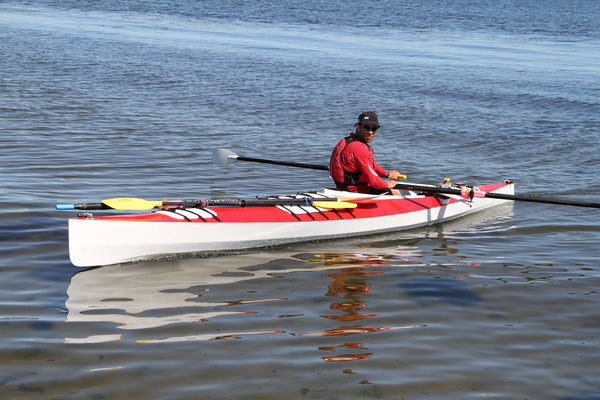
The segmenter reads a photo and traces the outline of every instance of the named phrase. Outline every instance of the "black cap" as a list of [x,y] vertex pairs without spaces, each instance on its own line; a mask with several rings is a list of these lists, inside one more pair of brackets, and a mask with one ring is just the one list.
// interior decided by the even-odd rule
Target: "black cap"
[[368,112],[364,112],[359,115],[357,124],[359,124],[363,126],[368,125],[374,125],[378,127],[382,127],[381,126],[378,121],[378,118],[375,112],[371,111],[366,111]]

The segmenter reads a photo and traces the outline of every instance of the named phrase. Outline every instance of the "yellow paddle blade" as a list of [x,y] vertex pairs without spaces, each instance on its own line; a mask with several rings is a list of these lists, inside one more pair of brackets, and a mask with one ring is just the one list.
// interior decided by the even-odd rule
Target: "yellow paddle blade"
[[103,200],[102,203],[111,208],[119,210],[149,210],[158,207],[162,205],[162,201],[150,201],[142,199],[136,198],[115,198],[111,199]]
[[317,207],[329,209],[339,209],[356,208],[358,204],[349,202],[341,201],[312,201],[312,205]]

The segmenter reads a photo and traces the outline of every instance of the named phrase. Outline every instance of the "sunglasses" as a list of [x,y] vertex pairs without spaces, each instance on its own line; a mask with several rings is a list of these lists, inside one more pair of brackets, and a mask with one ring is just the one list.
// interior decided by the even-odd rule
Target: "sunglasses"
[[364,126],[363,124],[362,128],[367,131],[371,131],[375,133],[378,129],[378,127],[376,126]]

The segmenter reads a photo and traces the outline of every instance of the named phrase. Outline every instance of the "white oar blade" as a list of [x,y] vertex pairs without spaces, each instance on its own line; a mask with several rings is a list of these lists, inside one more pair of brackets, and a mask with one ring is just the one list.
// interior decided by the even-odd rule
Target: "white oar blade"
[[213,163],[223,166],[228,164],[236,160],[239,156],[231,151],[226,149],[220,148],[213,150]]

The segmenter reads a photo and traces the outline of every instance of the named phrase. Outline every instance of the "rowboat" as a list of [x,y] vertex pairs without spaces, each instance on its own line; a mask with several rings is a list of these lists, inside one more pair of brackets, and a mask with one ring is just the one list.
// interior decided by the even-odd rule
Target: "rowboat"
[[380,195],[361,194],[328,189],[285,196],[274,196],[251,201],[221,202],[217,201],[161,202],[150,212],[115,215],[95,215],[85,212],[69,220],[69,257],[74,266],[85,267],[124,263],[159,258],[207,253],[221,254],[225,252],[267,247],[291,243],[368,235],[415,228],[439,223],[460,217],[507,202],[514,193],[514,184],[507,181],[501,183],[476,186],[468,189],[458,186],[436,191],[436,185],[420,185],[416,188],[408,185],[392,194]]

